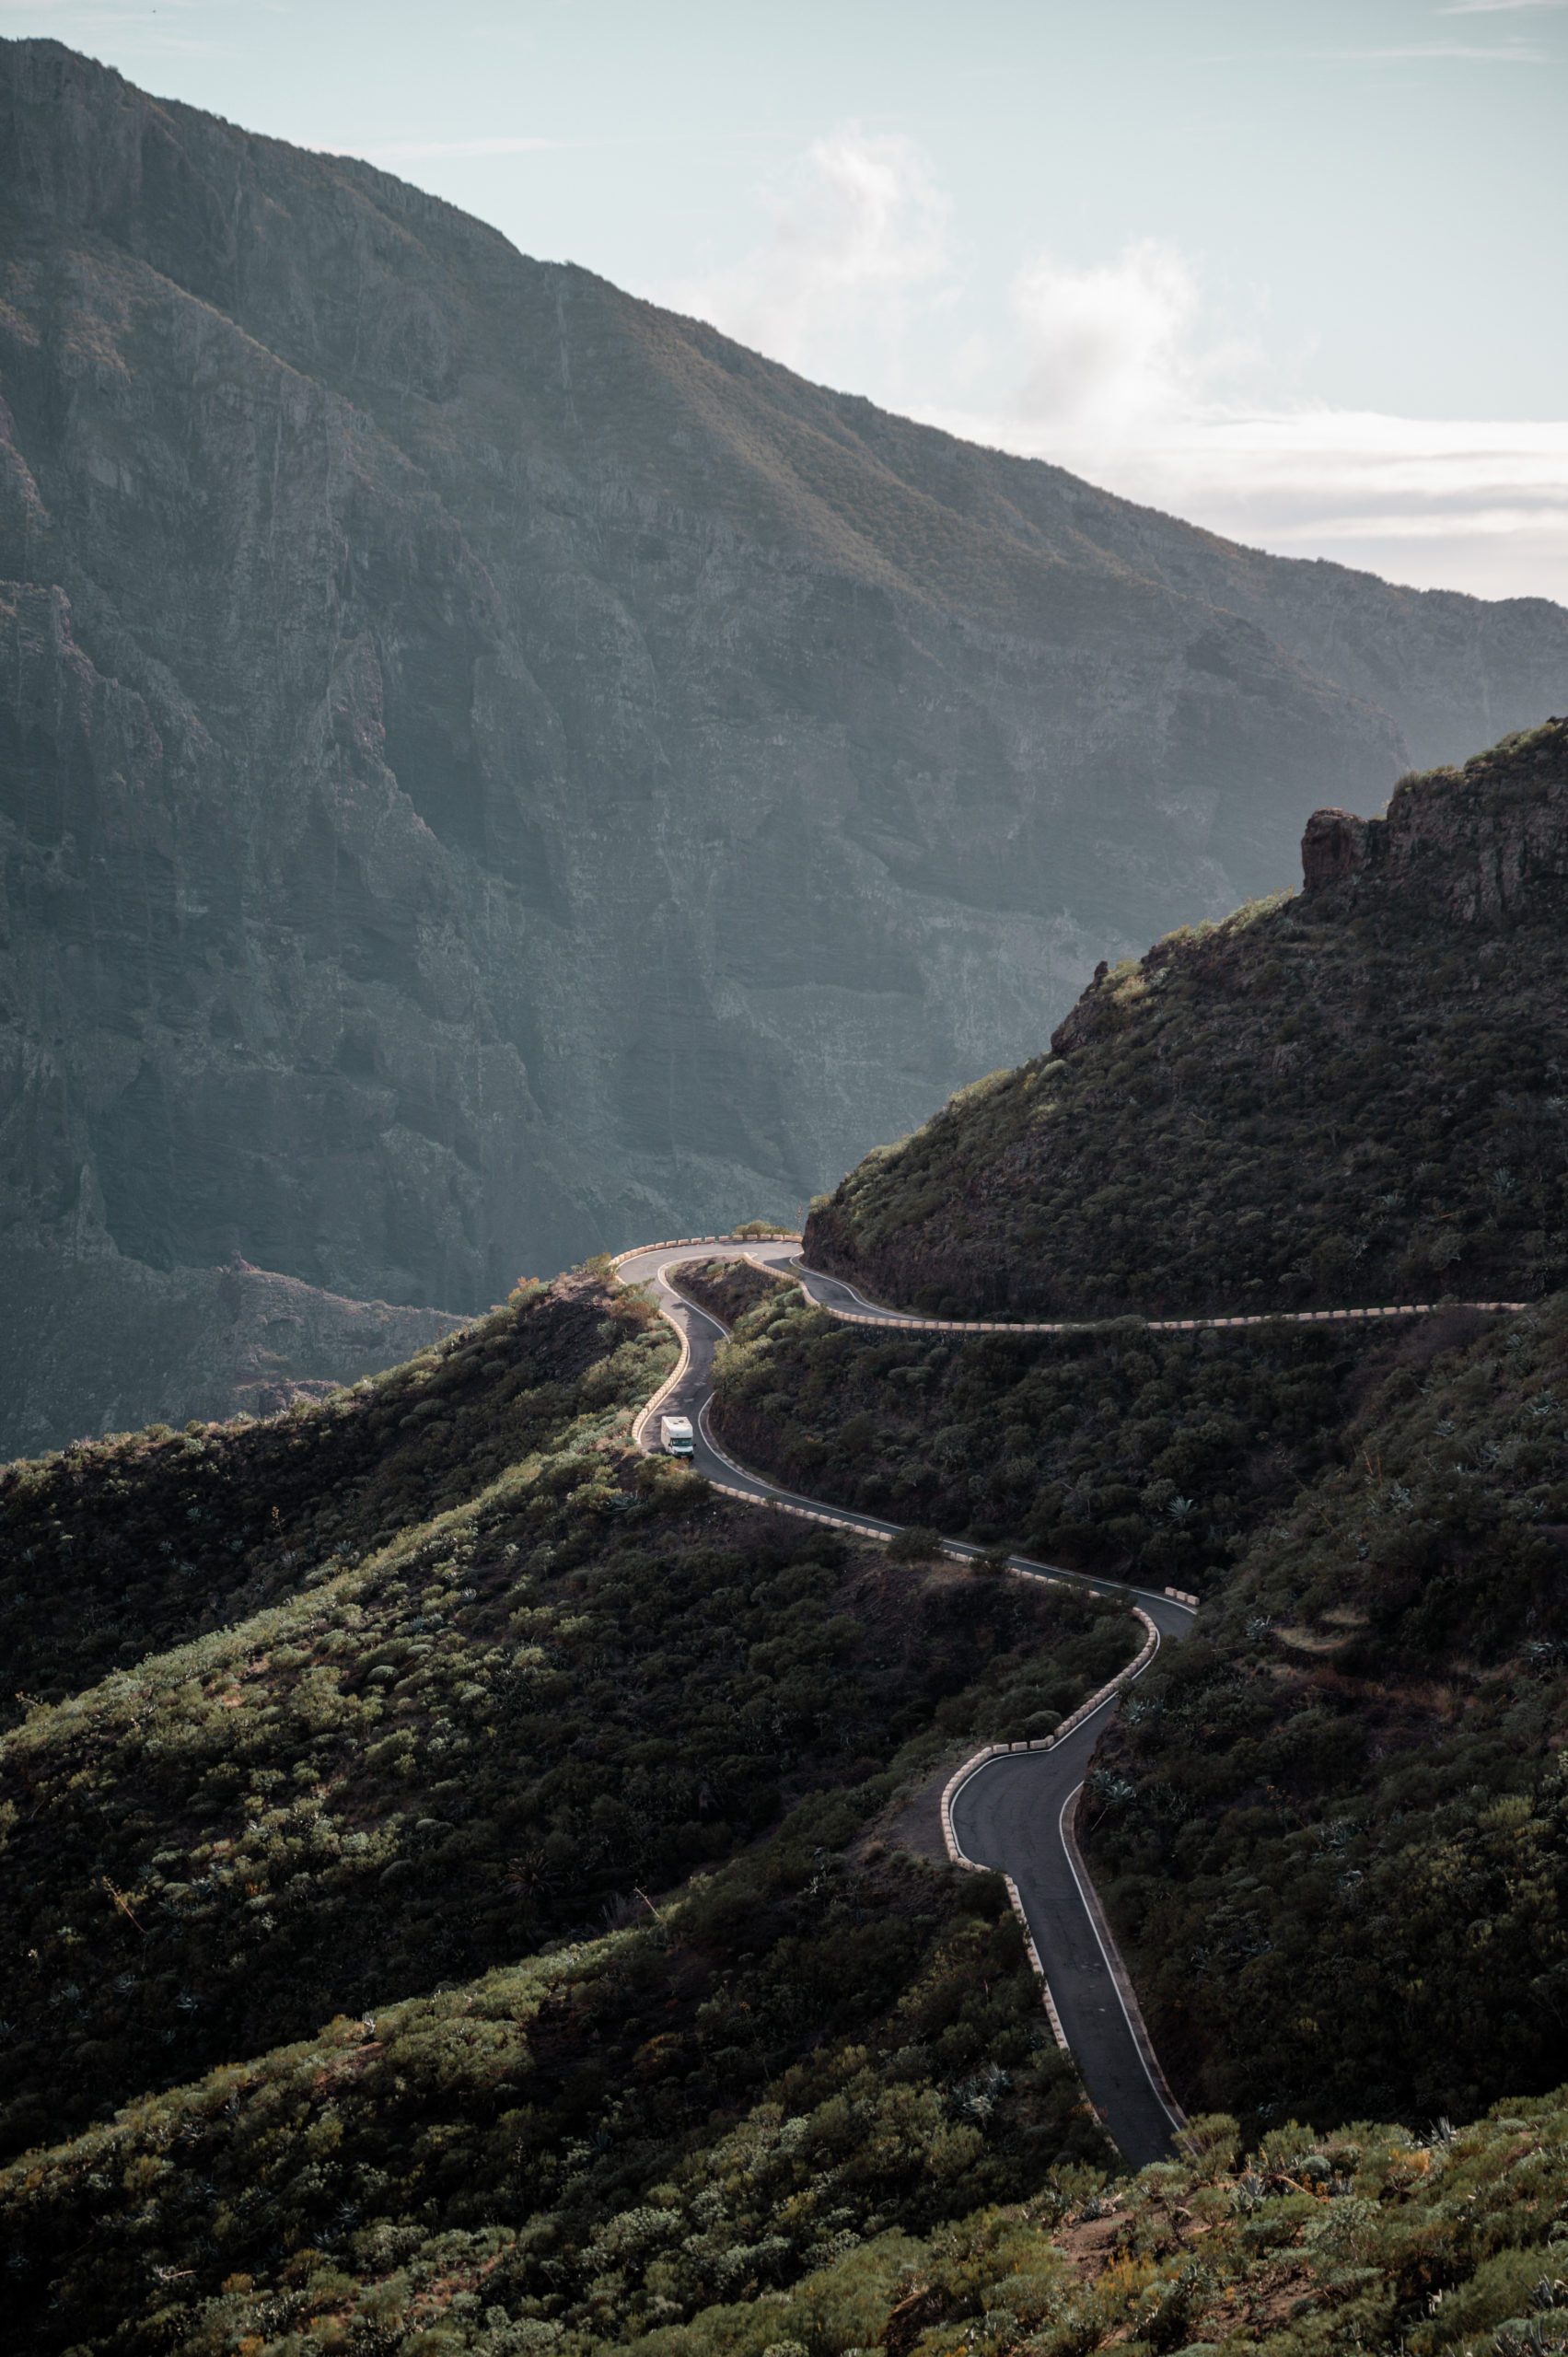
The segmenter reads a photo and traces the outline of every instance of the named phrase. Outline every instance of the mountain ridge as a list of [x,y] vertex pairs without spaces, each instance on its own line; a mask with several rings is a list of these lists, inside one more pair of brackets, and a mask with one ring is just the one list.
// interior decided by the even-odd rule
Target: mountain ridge
[[[328,1293],[470,1312],[516,1279],[652,1233],[793,1211],[818,1183],[970,1074],[1032,1047],[1096,961],[1276,881],[1313,802],[1380,798],[1407,760],[1444,758],[1562,702],[1568,616],[1539,600],[1496,607],[1238,550],[1033,462],[980,450],[821,388],[571,265],[530,262],[493,230],[367,165],[304,153],[144,93],[55,43],[0,46],[0,215],[7,230],[0,343],[0,569],[5,592],[0,824],[9,927],[0,946],[0,1215],[18,1246],[65,1272],[107,1243],[148,1277],[245,1260]],[[148,1369],[143,1397],[107,1396],[88,1361],[40,1395],[17,1354],[0,1448],[36,1447],[197,1395],[200,1370]]]

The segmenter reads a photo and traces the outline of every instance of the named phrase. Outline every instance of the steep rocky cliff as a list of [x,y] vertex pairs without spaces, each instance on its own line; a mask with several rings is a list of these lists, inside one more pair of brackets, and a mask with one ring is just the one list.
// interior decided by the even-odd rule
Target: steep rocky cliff
[[[1243,552],[1039,465],[968,447],[820,389],[574,268],[529,261],[487,227],[365,164],[303,153],[143,93],[54,43],[0,43],[0,1213],[16,1267],[134,1265],[152,1294],[240,1255],[319,1289],[469,1309],[597,1246],[784,1209],[971,1074],[1028,1052],[1100,957],[1279,880],[1315,802],[1378,803],[1408,760],[1440,761],[1563,703],[1568,614],[1538,599],[1492,606]],[[14,1296],[0,1295],[2,1449],[164,1411],[170,1370],[131,1397],[84,1355],[39,1398]]]

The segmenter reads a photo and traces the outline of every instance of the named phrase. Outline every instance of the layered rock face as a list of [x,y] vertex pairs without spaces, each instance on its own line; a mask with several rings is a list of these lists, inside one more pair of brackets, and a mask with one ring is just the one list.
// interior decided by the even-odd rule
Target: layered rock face
[[1535,910],[1562,908],[1568,878],[1568,719],[1557,719],[1458,768],[1401,780],[1383,817],[1362,820],[1341,809],[1319,810],[1309,819],[1302,848],[1305,889],[1311,895],[1339,889],[1348,906],[1391,893],[1439,905],[1448,916],[1469,924],[1521,917]]
[[[1243,552],[1039,465],[970,447],[825,390],[573,268],[531,262],[486,227],[366,165],[303,153],[145,95],[53,43],[0,43],[0,1212],[16,1266],[141,1272],[103,1291],[106,1319],[234,1256],[335,1294],[465,1310],[597,1248],[783,1212],[971,1074],[1028,1052],[1097,961],[1288,876],[1303,819],[1327,795],[1375,806],[1409,760],[1441,761],[1564,702],[1568,614],[1538,599],[1493,607]],[[0,1293],[0,1451],[164,1411],[173,1370],[128,1393],[84,1356],[37,1399],[13,1300]]]

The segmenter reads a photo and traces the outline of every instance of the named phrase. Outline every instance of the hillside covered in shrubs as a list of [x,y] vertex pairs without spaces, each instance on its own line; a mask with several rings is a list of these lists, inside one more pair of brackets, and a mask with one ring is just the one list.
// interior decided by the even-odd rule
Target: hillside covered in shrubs
[[614,1430],[619,1411],[644,1398],[674,1357],[670,1332],[643,1298],[587,1274],[519,1288],[507,1304],[390,1371],[265,1420],[168,1426],[77,1443],[46,1457],[0,1467],[0,1653],[14,1673],[0,1699],[0,1725],[34,1702],[59,1700],[157,1651],[231,1625],[308,1583],[329,1578],[439,1514],[471,1502],[535,1457]]
[[1327,2128],[1365,2105],[1386,2119],[1471,2118],[1502,2092],[1539,2094],[1560,2078],[1568,2006],[1568,1295],[1503,1318],[1460,1310],[1376,1328],[1272,1326],[1156,1337],[1125,1320],[1063,1337],[871,1332],[836,1321],[780,1283],[744,1315],[720,1360],[715,1426],[729,1448],[798,1489],[1082,1569],[1200,1589],[1207,1600],[1193,1636],[1164,1655],[1124,1702],[1090,1771],[1081,1829],[1165,2064],[1190,2109],[1235,2112],[1254,2136],[1294,2116]]
[[1158,1333],[1130,1318],[1063,1335],[930,1333],[851,1325],[813,1306],[794,1284],[756,1276],[751,1295],[718,1266],[679,1271],[680,1288],[710,1306],[727,1299],[739,1322],[719,1358],[713,1426],[735,1455],[789,1487],[866,1512],[1120,1578],[1207,1591],[1225,1576],[1252,1533],[1343,1453],[1347,1427],[1384,1386],[1486,1322],[1467,1310],[1431,1319]]
[[519,1494],[469,1511],[217,1636],[162,1655],[32,1718],[6,1745],[0,1794],[9,1836],[0,1858],[0,1962],[10,2028],[3,2145],[14,2150],[157,2084],[308,2032],[334,2012],[369,2007],[645,1910],[654,1898],[760,1837],[792,1794],[870,1775],[912,1736],[963,1734],[993,1712],[1025,1715],[1045,1688],[1063,1709],[1113,1673],[1135,1647],[1127,1616],[953,1573],[924,1577],[710,1500],[693,1477],[613,1454],[558,1457]]
[[[1223,2115],[1194,2120],[1178,2162],[1110,2179],[1083,2129],[1078,2156],[1040,2170],[1064,2066],[1044,2047],[1010,1923],[940,1906],[928,1877],[885,1875],[878,1912],[866,1875],[818,1875],[771,1855],[767,1960],[750,1969],[700,1910],[355,2024],[138,2108],[35,2166],[0,2174],[0,2220],[12,2252],[10,2322],[39,2357],[82,2350],[215,2357],[233,2351],[460,2357],[636,2347],[651,2357],[849,2357],[855,2351],[1033,2357],[1115,2347],[1136,2356],[1323,2357],[1343,2350],[1400,2350],[1420,2357],[1546,2357],[1568,2345],[1568,2241],[1562,2204],[1568,2094],[1504,2105],[1459,2129],[1348,2122],[1324,2136],[1285,2121],[1250,2146]],[[721,2106],[684,2140],[675,2125],[706,2086]],[[714,1966],[734,1960],[739,2007],[709,1997]],[[585,2104],[613,2077],[620,2096],[595,2119]],[[802,2007],[820,2026],[801,2053]]]
[[1568,1958],[1568,1306],[1559,1254],[1568,1212],[1563,1040],[1568,1039],[1568,723],[1557,722],[1453,772],[1406,781],[1383,820],[1321,812],[1307,832],[1305,892],[1168,943],[1090,992],[1046,1059],[959,1100],[907,1145],[869,1160],[813,1218],[806,1256],[926,1310],[1249,1310],[1473,1294],[1527,1302],[1505,1315],[1454,1306],[1409,1320],[1155,1333],[1127,1314],[1063,1335],[923,1333],[843,1325],[777,1285],[753,1301],[721,1362],[715,1424],[733,1451],[800,1488],[976,1539],[1204,1595],[1197,1630],[1130,1694],[1090,1772],[1080,1828],[1167,2070],[1191,2109],[1234,2112],[1252,2137],[1294,2116],[1326,2130],[1362,2108],[1419,2123],[1547,2090],[1562,2076]]
[[1568,723],[1558,719],[1455,770],[1405,779],[1380,820],[1319,812],[1304,844],[1307,888],[1167,936],[1144,957],[1101,972],[1040,1059],[972,1086],[910,1139],[869,1156],[809,1215],[805,1258],[904,1307],[958,1316],[1183,1315],[1467,1298],[1533,1299],[1568,1278]]
[[1084,1826],[1097,1877],[1128,1947],[1151,2027],[1190,2104],[1237,2110],[1255,2128],[1292,2113],[1329,2124],[1363,2106],[1411,2120],[1469,2117],[1503,2091],[1536,2095],[1562,2077],[1568,1994],[1568,1296],[1561,1295],[1395,1377],[1350,1433],[1343,1458],[1261,1530],[1187,1646],[1163,1658],[1126,1704],[1092,1771]]
[[0,2180],[11,2312],[29,2349],[229,2348],[319,2304],[323,2267],[374,2348],[444,2312],[471,2253],[523,2345],[677,2318],[749,2287],[784,2286],[868,2234],[925,2227],[1029,2191],[1048,2167],[1112,2160],[1051,2031],[1002,1890],[877,1834],[877,1821],[997,1726],[1074,1705],[1130,1657],[1137,1632],[1114,1604],[913,1562],[716,1498],[689,1469],[628,1449],[628,1424],[672,1350],[646,1303],[588,1271],[515,1301],[391,1376],[267,1422],[130,1435],[6,1469],[4,1597],[38,1685],[0,1748],[0,2137],[18,2161]]
[[[1327,813],[1308,833],[1308,891],[1172,944],[1096,986],[1045,1062],[981,1090],[818,1208],[807,1250],[907,1301],[1117,1311],[1070,1334],[856,1329],[735,1262],[687,1267],[680,1284],[728,1325],[714,1414],[726,1446],[790,1486],[913,1527],[887,1550],[717,1495],[690,1469],[630,1450],[630,1422],[673,1355],[651,1303],[592,1268],[513,1301],[395,1372],[275,1419],[98,1442],[0,1472],[0,1614],[21,1688],[0,1752],[0,2225],[12,2335],[41,2357],[535,2357],[633,2345],[656,2357],[1324,2356],[1346,2348],[1516,2357],[1568,2350],[1568,1293],[1562,1290],[1564,723],[1409,785],[1379,822]],[[1193,2118],[1175,2161],[1126,2177],[1055,2043],[1000,1882],[945,1864],[935,1802],[951,1765],[980,1740],[1043,1730],[1130,1658],[1138,1632],[1118,1600],[998,1577],[1005,1547],[1204,1596],[1195,1631],[1132,1690],[1090,1764],[1078,1829],[1167,2070]],[[1285,1306],[1350,1295],[1522,1298],[1394,1321],[1150,1333],[1137,1309]],[[940,1560],[935,1529],[989,1550],[973,1570]]]
[[803,1801],[764,1841],[617,1930],[498,1968],[479,1979],[330,2020],[302,2043],[228,2063],[196,2084],[148,2097],[64,2146],[0,2171],[0,2236],[13,2258],[8,2293],[29,2350],[231,2351],[257,2334],[259,2345],[351,2349],[585,2349],[680,2322],[713,2304],[785,2291],[876,2235],[918,2235],[988,2202],[1026,2198],[1052,2166],[1107,2168],[1112,2159],[1052,2038],[1001,1887],[867,1842],[867,1828],[900,1781],[890,1769]]

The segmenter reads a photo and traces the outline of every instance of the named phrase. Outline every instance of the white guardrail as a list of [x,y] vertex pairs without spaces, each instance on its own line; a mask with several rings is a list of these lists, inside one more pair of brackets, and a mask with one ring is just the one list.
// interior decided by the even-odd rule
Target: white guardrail
[[966,1333],[1072,1334],[1132,1318],[1148,1332],[1179,1332],[1218,1329],[1244,1329],[1272,1324],[1373,1321],[1431,1315],[1445,1309],[1462,1308],[1495,1314],[1515,1313],[1531,1306],[1521,1302],[1452,1301],[1366,1307],[1270,1312],[1169,1318],[1145,1318],[1134,1312],[1114,1313],[1092,1320],[970,1320],[923,1318],[901,1312],[856,1311],[821,1301],[814,1305],[842,1322],[878,1328],[893,1325],[904,1330]]
[[[953,1803],[966,1782],[991,1760],[1016,1752],[1050,1751],[1061,1744],[1145,1671],[1160,1648],[1159,1630],[1140,1606],[1131,1609],[1145,1630],[1144,1642],[1132,1662],[1085,1701],[1048,1737],[984,1747],[956,1768],[943,1790],[941,1818],[945,1845],[953,1865],[970,1872],[993,1871],[969,1858],[958,1842],[953,1819]],[[1072,1810],[1063,1807],[1060,1831],[1077,1886],[1117,1991],[1128,2026],[1152,2084],[1176,2127],[1185,2127],[1187,2117],[1164,2073],[1116,1941],[1077,1845]],[[1016,1883],[1011,1875],[1002,1872],[1010,1905],[1019,1925],[1028,1961],[1040,1985],[1044,2007],[1060,2050],[1071,2050]],[[1184,1606],[1196,1607],[1197,1598],[1167,1587],[1166,1594]],[[1045,1579],[1047,1575],[1010,1566],[1016,1576]],[[1102,2126],[1108,2123],[1084,2090]]]
[[[1157,1652],[1160,1641],[1156,1624],[1139,1606],[1132,1608],[1145,1631],[1144,1642],[1132,1662],[1084,1702],[1049,1736],[984,1746],[967,1759],[951,1774],[941,1795],[940,1811],[944,1844],[953,1865],[967,1872],[996,1872],[970,1858],[958,1841],[953,1821],[953,1803],[963,1785],[990,1761],[1015,1754],[1051,1751],[1145,1669]],[[1030,1929],[1021,1896],[1012,1875],[1002,1874],[1013,1911],[1020,1926],[1029,1964],[1040,1984],[1044,2006],[1058,2047],[1064,2052],[1071,2051],[1050,1985]],[[1013,1575],[1060,1586],[1067,1583],[1051,1581],[1048,1575],[1009,1567]]]
[[[984,1746],[958,1765],[944,1787],[939,1806],[944,1842],[950,1863],[965,1872],[997,1872],[970,1858],[957,1840],[952,1805],[962,1784],[991,1760],[1018,1753],[1049,1752],[1059,1746],[1144,1671],[1160,1648],[1156,1624],[1140,1606],[1130,1608],[1146,1633],[1134,1659],[1081,1704],[1049,1736]],[[895,1534],[848,1516],[746,1490],[709,1477],[710,1489],[738,1502],[843,1531],[869,1543],[887,1545]],[[1071,2050],[1015,1877],[1003,1871],[1002,1877],[1055,2040],[1063,2053]],[[1102,1924],[1100,1933],[1135,2039],[1176,2118],[1183,2118],[1164,2078],[1116,1945]],[[613,1268],[660,1252],[709,1245],[800,1240],[793,1231],[761,1237],[708,1236],[668,1240],[613,1256]],[[642,1447],[647,1425],[681,1382],[690,1364],[690,1343],[684,1329],[676,1326],[681,1348],[675,1366],[633,1422],[633,1445]],[[1040,1571],[1009,1563],[1006,1575],[1047,1585],[1069,1586],[1076,1584]],[[1198,1596],[1168,1586],[1164,1594],[1187,1609],[1197,1609]],[[962,1548],[943,1543],[943,1559],[969,1563],[974,1557]],[[765,1273],[794,1283],[772,1266],[743,1253],[742,1260]],[[835,1311],[851,1323],[881,1324],[875,1317]],[[1092,1885],[1080,1868],[1087,1907],[1098,1907]],[[920,1321],[944,1330],[958,1321]]]

